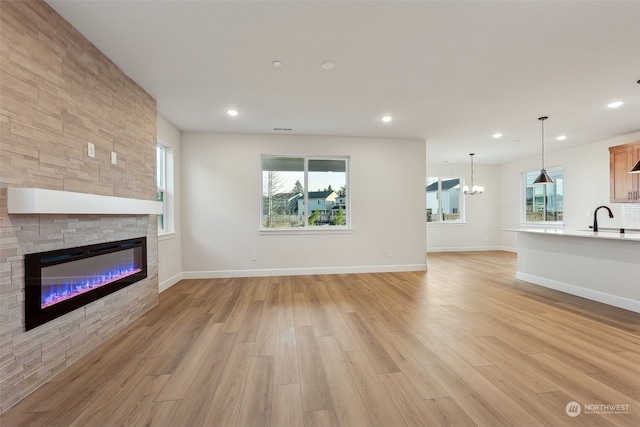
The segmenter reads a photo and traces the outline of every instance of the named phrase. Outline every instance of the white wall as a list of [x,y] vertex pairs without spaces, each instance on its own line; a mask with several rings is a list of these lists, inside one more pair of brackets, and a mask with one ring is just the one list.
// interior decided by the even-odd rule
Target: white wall
[[[483,195],[464,196],[466,218],[464,224],[438,224],[428,223],[427,228],[427,248],[428,252],[447,251],[492,250],[499,249],[500,241],[499,229],[500,225],[500,211],[498,207],[500,203],[499,166],[489,165],[474,164],[474,184],[485,186]],[[427,166],[427,176],[442,177],[462,177],[465,184],[470,186],[470,164],[429,164]]]
[[[173,171],[172,175],[174,180],[173,185],[173,193],[168,195],[173,198],[173,211],[169,212],[169,216],[173,216],[174,232],[164,236],[160,236],[158,243],[158,255],[159,259],[158,266],[159,290],[162,291],[181,280],[183,268],[182,257],[182,229],[181,225],[182,215],[182,201],[180,189],[181,185],[181,136],[179,130],[177,129],[162,117],[158,115],[157,120],[157,137],[161,144],[171,149]],[[168,187],[168,193],[172,192]]]
[[[593,223],[593,212],[596,207],[607,204],[612,210],[615,218],[611,219],[601,211],[598,218],[599,227],[615,227],[640,228],[640,224],[634,224],[625,221],[624,211],[629,208],[628,204],[610,202],[610,194],[609,147],[640,140],[640,132],[637,133],[574,147],[564,150],[546,153],[545,160],[546,167],[562,166],[564,173],[564,228],[574,230],[585,229]],[[520,210],[522,186],[521,179],[521,172],[540,169],[540,157],[533,157],[500,165],[500,185],[502,218],[500,229],[510,229],[520,227]],[[514,250],[517,246],[517,233],[501,231],[500,244],[503,248],[510,248]],[[586,215],[588,210],[592,216]]]
[[[419,270],[426,269],[426,247],[424,209],[425,141],[417,140],[241,134],[182,133],[183,270],[186,278],[264,275]],[[352,232],[343,234],[268,234],[259,232],[261,205],[261,154],[351,155],[350,169]],[[257,261],[251,261],[252,252],[257,255]],[[386,255],[391,249],[392,257]]]

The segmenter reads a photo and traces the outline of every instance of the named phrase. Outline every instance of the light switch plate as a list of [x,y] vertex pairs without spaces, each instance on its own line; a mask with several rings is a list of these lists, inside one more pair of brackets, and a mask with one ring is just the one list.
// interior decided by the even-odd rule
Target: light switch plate
[[92,143],[88,143],[87,147],[88,147],[87,151],[87,155],[90,157],[95,158],[95,145]]
[[117,163],[117,153],[115,152],[111,152],[111,164],[116,165]]

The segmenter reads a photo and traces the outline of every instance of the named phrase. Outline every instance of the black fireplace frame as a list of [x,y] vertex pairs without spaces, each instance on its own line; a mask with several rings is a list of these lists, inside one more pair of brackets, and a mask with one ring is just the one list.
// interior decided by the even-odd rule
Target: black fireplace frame
[[[26,254],[24,259],[25,273],[25,331],[33,329],[63,315],[75,310],[135,283],[147,277],[147,255],[146,236],[130,239],[37,253],[33,254]],[[141,260],[140,271],[115,281],[44,308],[42,308],[42,291],[41,287],[42,275],[42,268],[73,261],[97,256],[118,251],[137,248],[141,251]]]

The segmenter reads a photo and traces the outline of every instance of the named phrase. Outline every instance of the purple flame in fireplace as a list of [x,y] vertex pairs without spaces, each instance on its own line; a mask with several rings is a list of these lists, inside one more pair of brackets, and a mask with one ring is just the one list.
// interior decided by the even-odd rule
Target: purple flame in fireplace
[[41,297],[41,308],[45,308],[129,276],[133,275],[143,270],[136,264],[134,250],[129,249],[116,252],[42,268]]
[[41,308],[47,307],[89,291],[100,287],[137,273],[143,270],[132,265],[124,268],[120,268],[98,275],[61,284],[47,285],[42,287],[42,297]]

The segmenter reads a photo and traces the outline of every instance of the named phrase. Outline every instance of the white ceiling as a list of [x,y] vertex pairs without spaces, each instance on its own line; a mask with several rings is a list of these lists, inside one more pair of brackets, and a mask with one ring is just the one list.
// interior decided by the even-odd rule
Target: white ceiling
[[[168,1],[46,0],[49,4],[157,100],[158,112],[180,130],[243,133],[275,133],[406,138],[426,139],[428,162],[468,162],[470,152],[476,152],[475,163],[494,164],[540,154],[541,136],[539,116],[550,116],[545,123],[545,143],[549,151],[640,131],[640,2],[595,1],[340,1]],[[620,99],[626,103],[614,111],[605,104]],[[336,61],[334,70],[324,70],[320,64],[326,60]],[[224,112],[233,106],[241,113],[233,119]],[[385,113],[394,117],[390,124],[379,121]],[[563,143],[554,139],[559,133],[569,135]],[[491,137],[496,131],[505,134],[499,141]],[[272,66],[274,59],[285,63],[280,69]],[[276,128],[293,128],[292,132],[272,131]]]

